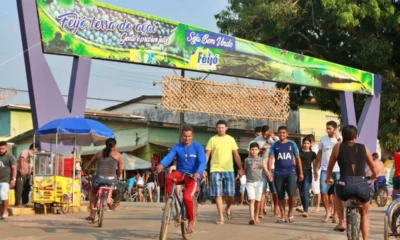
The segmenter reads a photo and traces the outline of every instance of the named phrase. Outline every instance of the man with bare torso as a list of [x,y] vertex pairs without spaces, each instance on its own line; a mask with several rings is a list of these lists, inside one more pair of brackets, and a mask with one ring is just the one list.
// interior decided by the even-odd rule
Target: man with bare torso
[[[373,153],[372,156],[374,165],[378,172],[376,182],[380,185],[385,185],[386,183],[385,171],[385,167],[383,163],[379,158],[379,154],[377,153]],[[367,177],[368,176],[373,174],[372,173],[370,169],[368,168],[366,172]]]

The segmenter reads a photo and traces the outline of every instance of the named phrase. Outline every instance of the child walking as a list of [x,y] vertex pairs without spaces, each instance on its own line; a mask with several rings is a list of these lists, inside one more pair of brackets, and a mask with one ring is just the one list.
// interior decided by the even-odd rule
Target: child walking
[[312,138],[308,137],[308,136],[303,139],[303,143],[302,148],[300,151],[300,155],[302,166],[303,171],[304,179],[303,181],[298,181],[298,186],[300,193],[301,202],[303,207],[303,209],[295,209],[300,212],[301,212],[303,217],[308,217],[308,211],[310,195],[310,189],[313,177],[312,170],[317,168],[312,168],[312,164],[315,164],[316,154],[311,149]]
[[260,206],[260,202],[263,191],[262,171],[267,172],[267,165],[259,155],[260,150],[258,143],[255,142],[250,144],[249,151],[249,157],[245,159],[245,163],[244,165],[246,177],[246,187],[249,203],[250,219],[249,224],[254,225],[255,223],[259,223],[259,219],[258,214],[254,214],[259,212]]

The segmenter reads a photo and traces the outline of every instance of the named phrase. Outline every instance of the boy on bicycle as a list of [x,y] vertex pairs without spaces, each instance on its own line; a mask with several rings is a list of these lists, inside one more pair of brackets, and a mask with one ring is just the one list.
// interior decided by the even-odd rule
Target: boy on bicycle
[[[184,185],[183,200],[186,210],[186,216],[189,222],[186,233],[190,235],[193,231],[195,220],[193,196],[198,189],[198,182],[201,178],[201,174],[204,172],[206,165],[206,158],[203,146],[197,142],[193,141],[193,128],[189,124],[183,127],[181,134],[181,142],[172,147],[171,151],[165,156],[157,167],[157,171],[161,172],[164,167],[169,166],[176,156],[177,159],[176,164],[176,171],[172,172],[166,179],[166,183],[167,195],[170,196],[172,191],[173,181]],[[193,178],[189,176],[184,177],[183,181],[181,181],[185,173],[193,174]]]

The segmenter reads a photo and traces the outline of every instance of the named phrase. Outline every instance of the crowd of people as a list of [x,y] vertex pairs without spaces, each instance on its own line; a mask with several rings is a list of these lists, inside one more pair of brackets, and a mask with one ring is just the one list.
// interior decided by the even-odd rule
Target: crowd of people
[[[295,219],[294,214],[297,192],[300,192],[301,205],[295,209],[306,219],[309,215],[310,190],[316,196],[316,206],[312,213],[318,212],[321,198],[326,213],[321,220],[322,224],[331,220],[336,224],[335,231],[345,231],[345,223],[343,202],[355,197],[362,206],[362,231],[364,239],[368,239],[369,225],[368,211],[370,199],[368,182],[366,176],[371,176],[379,184],[386,184],[384,165],[376,153],[372,154],[363,144],[356,143],[358,132],[355,126],[344,126],[340,135],[336,121],[329,121],[326,125],[327,135],[322,137],[317,146],[314,135],[308,135],[303,138],[300,147],[293,141],[288,139],[288,129],[284,126],[279,127],[276,136],[267,125],[255,128],[255,138],[248,144],[248,155],[242,162],[235,139],[227,134],[228,127],[224,119],[216,123],[216,135],[210,138],[204,151],[203,145],[195,141],[193,128],[189,125],[184,126],[181,133],[181,142],[172,147],[170,152],[163,158],[157,167],[158,173],[169,166],[169,175],[166,179],[166,190],[168,195],[172,194],[172,184],[176,181],[184,185],[183,196],[188,221],[187,234],[193,233],[195,219],[193,198],[196,191],[201,190],[200,204],[205,204],[207,192],[210,188],[210,194],[215,200],[218,216],[216,224],[221,225],[233,218],[232,207],[235,194],[235,181],[240,181],[241,204],[243,204],[245,192],[249,201],[250,225],[258,224],[265,213],[266,197],[271,199],[274,216],[278,218],[277,223],[293,223]],[[32,173],[31,159],[38,146],[33,144],[26,150],[21,153],[18,160],[7,152],[7,144],[0,141],[0,196],[3,206],[1,213],[2,218],[7,218],[8,190],[16,186],[16,206],[24,206],[28,201],[27,193],[30,189],[29,180]],[[96,154],[86,166],[86,172],[97,162],[97,172],[92,181],[92,194],[90,206],[94,208],[95,195],[98,187],[103,184],[114,185],[122,171],[122,155],[116,151],[116,139],[108,139],[104,150]],[[152,200],[151,192],[157,187],[153,171],[137,171],[128,178],[128,189],[137,188],[139,195],[139,201],[143,201],[143,189],[147,189]],[[400,193],[400,152],[395,154],[395,173],[393,177],[394,193]],[[87,219],[94,219],[94,210]],[[226,207],[223,206],[223,197],[226,197]],[[183,177],[186,172],[193,175]],[[286,214],[286,203],[289,207]],[[265,196],[268,191],[270,196]],[[235,164],[237,172],[235,176]]]
[[[176,157],[176,170],[167,181],[167,194],[171,194],[171,186],[174,181],[180,181],[184,173],[194,174],[193,178],[186,176],[181,183],[185,185],[183,199],[187,211],[186,213],[188,221],[187,233],[192,233],[194,228],[194,208],[193,197],[198,181],[208,172],[210,173],[208,178],[211,197],[214,197],[218,213],[216,224],[220,225],[234,217],[231,208],[235,194],[235,181],[240,181],[241,204],[246,191],[249,202],[250,225],[258,224],[264,215],[266,192],[270,192],[274,215],[279,218],[276,223],[291,223],[295,221],[294,212],[298,190],[300,194],[302,206],[297,208],[303,218],[307,218],[309,213],[310,190],[316,195],[317,205],[313,212],[318,212],[321,198],[325,209],[325,215],[321,220],[321,224],[331,220],[337,224],[333,230],[341,232],[345,230],[344,210],[343,202],[355,197],[359,204],[363,204],[362,217],[362,231],[364,239],[368,239],[369,229],[368,209],[370,197],[366,174],[371,174],[371,180],[379,176],[381,167],[379,162],[374,162],[370,151],[362,144],[356,143],[358,132],[354,126],[344,126],[340,135],[336,121],[329,121],[326,125],[327,135],[322,137],[318,145],[315,144],[315,138],[312,134],[304,137],[300,149],[295,142],[288,139],[288,129],[284,126],[279,127],[276,137],[267,125],[255,129],[255,139],[249,143],[248,154],[243,163],[240,157],[235,139],[227,134],[227,123],[221,119],[216,125],[217,135],[210,138],[207,144],[205,154],[201,145],[193,140],[194,135],[192,127],[184,126],[182,133],[182,142],[173,147],[170,152],[158,165],[157,170],[160,171],[171,164]],[[237,167],[237,175],[234,174],[234,163]],[[223,197],[226,197],[226,207],[223,206]],[[288,204],[288,211],[286,214],[286,204]],[[380,177],[380,182],[385,181]]]

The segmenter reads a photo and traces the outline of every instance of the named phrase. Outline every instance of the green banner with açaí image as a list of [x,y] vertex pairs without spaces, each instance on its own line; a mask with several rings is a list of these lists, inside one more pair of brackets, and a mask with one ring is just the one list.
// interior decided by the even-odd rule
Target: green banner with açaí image
[[287,83],[343,91],[347,91],[366,94],[373,94],[373,74],[356,69],[249,41],[213,32],[150,15],[89,0],[61,0],[55,1],[37,0],[39,19],[44,52],[47,53],[76,56],[143,64],[205,72],[238,77]]

